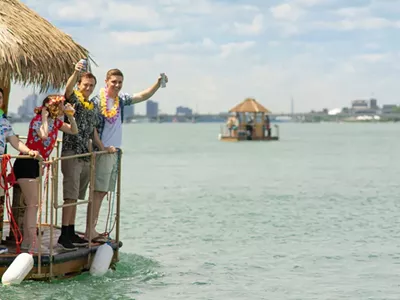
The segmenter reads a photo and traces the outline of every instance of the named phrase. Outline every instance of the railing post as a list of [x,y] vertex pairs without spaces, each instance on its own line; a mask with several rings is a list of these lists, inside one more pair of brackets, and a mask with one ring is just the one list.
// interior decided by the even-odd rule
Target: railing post
[[[58,205],[58,179],[59,165],[60,161],[58,158],[58,148],[57,151],[57,160],[56,160],[54,168],[55,168],[55,189],[53,203],[53,207],[56,205]],[[58,222],[58,209],[56,209],[55,212],[55,216],[54,225],[57,226]]]
[[[89,213],[87,223],[89,231],[88,242],[89,242],[88,246],[90,250],[91,249],[92,239],[92,232],[91,228],[92,224],[94,207],[93,203],[94,193],[95,176],[96,158],[96,153],[91,150],[93,150],[92,146],[92,142],[90,140],[90,144],[89,147],[91,152],[90,167],[90,176],[89,197],[89,201],[88,205],[91,208],[88,207]],[[88,264],[90,264],[91,256],[91,251],[89,251],[88,260]]]
[[119,149],[118,158],[118,169],[117,194],[117,198],[116,217],[116,239],[117,247],[116,254],[117,262],[119,259],[119,251],[120,233],[120,206],[121,186],[121,174],[122,174],[121,170],[122,162],[121,164],[122,158],[122,151],[123,150]]
[[52,279],[53,275],[53,253],[54,233],[54,200],[55,196],[54,195],[56,190],[54,186],[58,183],[56,181],[57,177],[53,174],[56,174],[55,171],[56,170],[54,157],[52,160],[51,167],[51,192],[52,194],[50,202],[50,242],[50,258],[49,256],[50,262],[50,267],[49,265],[50,271],[50,280]]
[[38,248],[38,274],[41,275],[41,258],[42,250],[41,252],[42,238],[42,233],[41,229],[42,217],[41,205],[42,197],[42,189],[43,169],[43,161],[39,159],[39,171],[38,198],[38,208],[39,214],[38,227],[39,231]]
[[49,205],[49,179],[50,165],[46,165],[46,178],[45,176],[46,183],[45,187],[46,207],[45,219],[45,223],[48,224]]
[[[53,159],[52,165],[55,165],[55,172],[57,181],[56,182],[54,187],[55,187],[56,194],[55,192],[53,196],[53,197],[56,196],[56,198],[52,199],[52,203],[51,207],[54,208],[54,203],[58,203],[58,167],[60,155],[60,147],[61,141],[59,140],[57,140],[56,149],[56,158],[55,162]],[[56,209],[54,213],[55,215],[55,220],[52,220],[52,222],[54,221],[53,225],[57,225],[58,219],[58,209]],[[57,199],[57,201],[55,202],[55,199]]]

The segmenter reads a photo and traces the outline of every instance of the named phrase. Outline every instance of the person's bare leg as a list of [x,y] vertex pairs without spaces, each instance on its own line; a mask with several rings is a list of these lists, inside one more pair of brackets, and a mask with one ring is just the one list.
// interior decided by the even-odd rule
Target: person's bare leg
[[[71,209],[69,212],[68,227],[69,225],[69,235],[74,235],[75,233],[75,222],[76,218],[77,206],[75,205],[70,207]],[[77,203],[77,200],[69,200],[71,204],[72,203]]]
[[37,221],[38,201],[38,183],[37,179],[22,178],[17,180],[25,199],[26,207],[24,214],[24,218],[23,231],[24,229],[23,243],[28,246],[32,246],[35,241],[37,247],[38,240],[36,238],[36,225]]
[[[76,204],[75,206],[72,206],[72,210],[69,222],[69,225],[71,225],[75,224],[76,216],[77,208]],[[76,200],[71,200],[75,203],[78,201]]]
[[[106,192],[101,192],[95,191],[93,195],[93,202],[88,204],[87,209],[87,218],[85,236],[87,238],[89,238],[89,234],[91,233],[91,237],[92,239],[100,235],[99,234],[96,230],[95,227],[98,220],[99,215],[102,202],[104,198],[107,194]],[[91,222],[89,217],[91,212],[91,211],[93,205],[93,214]]]
[[[67,226],[70,225],[70,221],[74,213],[74,206],[68,206],[62,208],[62,224],[63,226]],[[69,199],[65,199],[64,202],[64,204],[70,204],[76,201],[76,200]]]

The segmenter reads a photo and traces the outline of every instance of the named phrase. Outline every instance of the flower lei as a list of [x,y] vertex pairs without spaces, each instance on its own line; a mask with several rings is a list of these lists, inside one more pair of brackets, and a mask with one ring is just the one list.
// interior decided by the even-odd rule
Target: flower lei
[[103,87],[100,91],[100,106],[101,114],[105,117],[108,122],[112,124],[115,123],[119,115],[119,98],[118,95],[115,99],[113,107],[109,110],[108,110],[107,106],[109,98],[108,96],[107,89]]
[[[49,109],[51,107],[60,103],[64,103],[65,99],[65,97],[61,95],[52,95],[47,97],[49,97],[49,99],[48,103],[49,107],[47,107],[47,109],[50,113]],[[34,113],[37,114],[41,113],[43,108],[43,106],[39,106],[35,108],[34,109]]]
[[48,103],[50,105],[52,105],[60,103],[61,102],[62,104],[65,100],[64,96],[59,95],[55,95],[53,96],[49,96],[50,99]]
[[80,91],[74,90],[74,94],[75,94],[79,101],[85,109],[89,110],[93,110],[94,106],[93,102],[86,100]]

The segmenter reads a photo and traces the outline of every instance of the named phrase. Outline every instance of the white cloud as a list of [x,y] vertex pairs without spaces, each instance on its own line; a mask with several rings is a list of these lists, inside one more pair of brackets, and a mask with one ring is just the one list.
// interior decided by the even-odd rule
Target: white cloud
[[358,17],[356,18],[368,16],[370,15],[370,8],[368,7],[346,7],[336,10],[335,12],[338,16],[345,17],[353,18]]
[[66,5],[68,4],[60,5],[56,5],[53,10],[50,6],[50,10],[54,12],[57,17],[63,20],[79,19],[88,20],[92,20],[98,17],[98,15],[92,8],[89,2],[81,1],[74,3],[74,5]]
[[324,28],[322,29],[342,30],[346,31],[360,29],[364,30],[373,29],[396,28],[400,28],[400,21],[392,21],[382,18],[369,18],[355,19],[349,18],[338,21],[326,22],[315,22],[314,27],[319,29]]
[[356,56],[356,59],[364,61],[370,63],[375,63],[389,60],[390,58],[390,54],[386,53],[372,53],[370,54],[364,54]]
[[294,0],[293,3],[304,6],[312,7],[313,6],[328,4],[332,3],[335,0]]
[[243,42],[235,43],[230,43],[222,45],[221,46],[221,57],[225,58],[235,53],[240,53],[248,49],[252,48],[255,44],[255,42],[253,41],[247,41]]
[[261,33],[263,29],[263,24],[264,16],[261,14],[257,14],[253,19],[251,23],[250,24],[235,22],[234,25],[235,29],[238,34],[249,35],[257,35]]
[[205,50],[214,50],[218,49],[218,45],[213,41],[209,38],[204,38],[201,42],[189,43],[191,42],[184,43],[170,44],[166,45],[168,50],[177,51],[184,51]]
[[154,44],[158,44],[171,41],[175,38],[176,32],[172,30],[158,30],[156,31],[151,31],[141,32],[137,31],[123,32],[111,32],[111,36],[114,40],[120,44],[132,45],[137,46]]
[[[110,1],[109,7],[104,13],[103,18],[103,22],[111,24],[115,24],[124,21],[128,21],[132,23],[139,24],[151,27],[160,26],[165,25],[159,13],[152,7],[141,5],[134,5],[125,3],[123,4],[117,4]],[[115,18],[111,17],[109,16],[115,16]]]
[[381,46],[377,43],[368,43],[363,46],[367,49],[379,49]]
[[300,8],[292,4],[286,3],[285,3],[270,8],[270,12],[271,12],[273,17],[278,20],[289,21],[293,21],[291,22],[298,20],[305,12]]

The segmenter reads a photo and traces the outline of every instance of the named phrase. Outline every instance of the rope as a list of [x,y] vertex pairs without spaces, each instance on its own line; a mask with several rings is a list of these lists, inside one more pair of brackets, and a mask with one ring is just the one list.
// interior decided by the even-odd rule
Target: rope
[[[12,210],[11,198],[9,192],[11,188],[16,182],[12,164],[11,163],[11,157],[9,154],[5,154],[2,156],[1,167],[1,178],[3,179],[4,183],[0,181],[0,186],[4,189],[5,197],[5,201],[7,212],[8,217],[10,224],[10,228],[14,235],[16,242],[16,255],[21,253],[20,247],[23,238],[17,223],[14,217]],[[9,175],[7,175],[7,170],[9,164],[11,170]]]
[[104,235],[106,235],[109,221],[110,217],[111,207],[111,193],[107,193],[108,208],[107,217],[106,221],[105,230],[103,234]]

